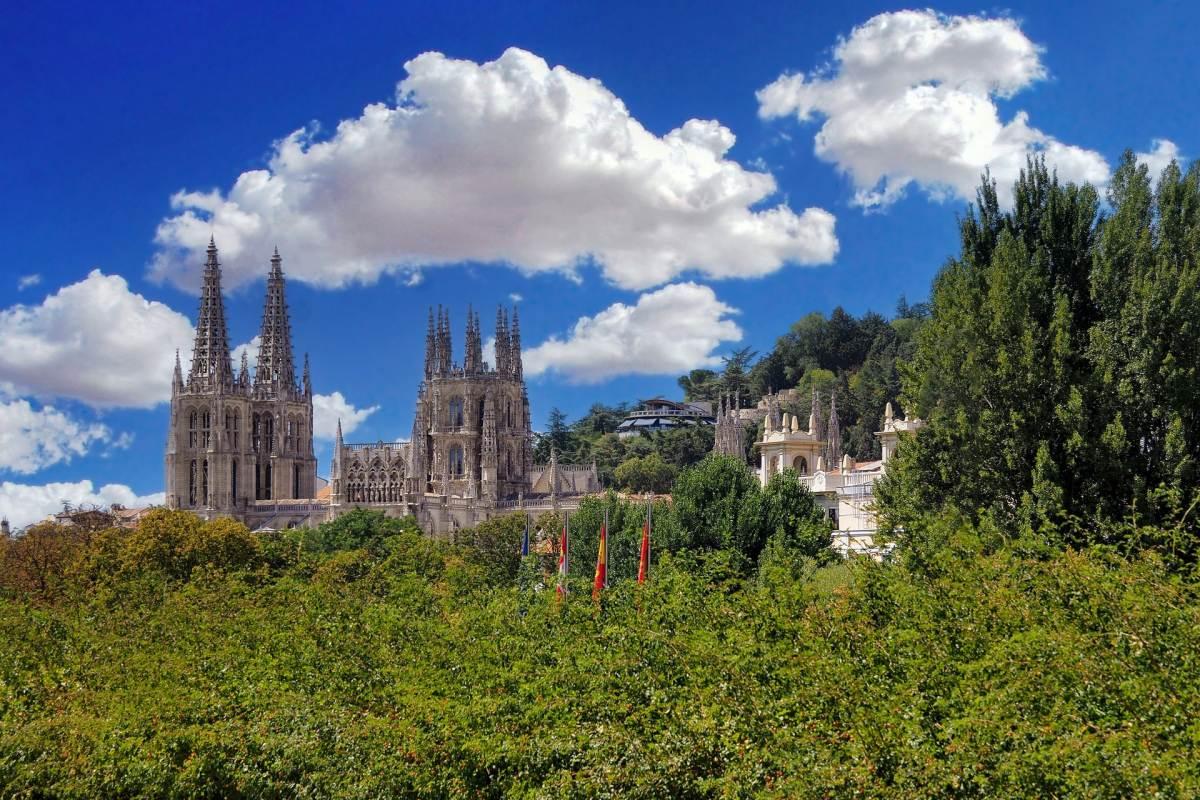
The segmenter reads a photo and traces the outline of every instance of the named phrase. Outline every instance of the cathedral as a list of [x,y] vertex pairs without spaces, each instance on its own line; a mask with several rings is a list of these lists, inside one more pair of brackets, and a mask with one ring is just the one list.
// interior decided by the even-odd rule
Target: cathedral
[[547,465],[534,465],[529,401],[523,377],[519,313],[497,310],[495,330],[495,365],[484,361],[480,316],[468,310],[463,363],[454,362],[449,311],[430,311],[426,340],[423,381],[418,388],[411,440],[346,444],[338,422],[328,489],[320,492],[313,446],[313,392],[307,355],[301,380],[296,379],[281,257],[277,250],[270,260],[257,365],[252,376],[245,354],[236,372],[230,356],[217,247],[209,240],[192,361],[186,380],[177,353],[165,461],[167,506],[191,510],[204,517],[231,516],[258,530],[318,524],[356,507],[374,507],[392,516],[412,515],[427,533],[445,536],[500,514],[576,508],[584,495],[601,491],[595,466],[559,464],[555,453]]

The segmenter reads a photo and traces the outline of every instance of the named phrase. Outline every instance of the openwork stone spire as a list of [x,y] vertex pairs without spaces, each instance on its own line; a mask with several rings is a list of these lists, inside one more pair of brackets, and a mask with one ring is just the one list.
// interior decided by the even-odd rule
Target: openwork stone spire
[[497,373],[506,374],[510,371],[510,340],[507,317],[502,307],[497,306],[495,337],[495,356],[496,360],[495,369]]
[[259,352],[255,376],[255,389],[269,389],[275,393],[294,394],[296,385],[288,310],[285,294],[285,283],[281,265],[281,258],[276,248],[271,260],[271,267],[268,278],[260,336]]
[[523,369],[521,353],[521,342],[519,312],[514,304],[511,332],[510,334],[509,349],[510,368],[513,376],[519,379],[523,377]]
[[829,417],[827,427],[827,433],[828,443],[827,447],[828,457],[827,461],[831,469],[839,464],[842,456],[842,446],[840,426],[836,404],[836,391],[831,396]]
[[469,306],[467,315],[466,346],[464,369],[466,373],[472,375],[482,373],[482,349],[481,338],[476,316]]
[[190,387],[211,389],[232,387],[232,370],[220,278],[220,269],[215,241],[210,237],[204,273],[189,383]]
[[437,359],[437,348],[432,305],[428,311],[428,327],[427,331],[424,370],[426,382],[431,379],[436,369]]

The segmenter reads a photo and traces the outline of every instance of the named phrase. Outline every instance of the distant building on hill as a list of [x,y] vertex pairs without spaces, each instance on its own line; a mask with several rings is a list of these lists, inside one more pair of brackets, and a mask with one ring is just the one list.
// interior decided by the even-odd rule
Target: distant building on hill
[[883,553],[874,540],[879,526],[874,511],[874,483],[885,474],[887,463],[894,453],[901,436],[914,433],[925,424],[919,419],[906,420],[895,417],[891,403],[886,404],[883,428],[875,434],[881,441],[882,458],[858,463],[841,449],[835,397],[831,401],[828,420],[822,420],[818,401],[815,393],[807,427],[802,428],[796,415],[780,411],[777,397],[768,395],[763,436],[755,446],[760,452],[759,480],[764,486],[777,474],[788,468],[795,469],[802,484],[812,492],[834,525],[833,546],[844,554],[865,554],[878,557]]
[[626,438],[646,433],[665,431],[687,426],[706,425],[714,425],[716,421],[714,414],[713,403],[705,401],[701,402],[677,402],[659,396],[648,400],[641,401],[637,409],[628,413],[615,429],[619,438]]

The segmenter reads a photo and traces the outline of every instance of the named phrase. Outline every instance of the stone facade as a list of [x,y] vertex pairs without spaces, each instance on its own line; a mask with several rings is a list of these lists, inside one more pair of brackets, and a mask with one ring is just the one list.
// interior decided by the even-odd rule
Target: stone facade
[[[495,365],[483,361],[482,328],[478,315],[468,310],[463,363],[454,362],[449,312],[441,308],[430,310],[424,364],[424,380],[418,388],[412,433],[409,442],[346,444],[339,428],[332,469],[330,513],[335,516],[357,506],[379,508],[392,515],[415,515],[425,531],[446,536],[490,517],[522,509],[533,510],[576,507],[582,495],[600,490],[595,468],[557,464],[555,456],[548,467],[534,467],[529,401],[523,377],[519,313],[497,310],[495,328]],[[547,481],[547,473],[561,477]]]
[[317,467],[312,445],[313,416],[311,378],[306,356],[302,379],[296,381],[282,263],[277,251],[271,259],[261,329],[257,368],[252,378],[245,355],[236,372],[231,361],[216,245],[210,241],[204,274],[192,361],[186,379],[176,354],[165,461],[165,498],[169,508],[189,509],[206,518],[226,515],[250,520],[280,502],[314,497]]
[[557,464],[534,466],[529,402],[523,375],[519,313],[497,310],[494,365],[484,362],[480,317],[468,311],[464,361],[454,363],[449,311],[430,311],[422,384],[418,387],[410,442],[345,443],[338,421],[328,497],[319,499],[313,443],[312,385],[307,355],[301,381],[296,381],[282,261],[277,251],[270,260],[257,366],[252,377],[246,357],[236,371],[231,363],[217,248],[210,240],[201,295],[193,357],[186,380],[177,353],[165,461],[167,506],[192,510],[204,517],[231,516],[256,529],[316,525],[358,506],[376,508],[392,515],[413,515],[426,532],[445,535],[501,513],[576,508],[582,496],[601,490],[595,467]]

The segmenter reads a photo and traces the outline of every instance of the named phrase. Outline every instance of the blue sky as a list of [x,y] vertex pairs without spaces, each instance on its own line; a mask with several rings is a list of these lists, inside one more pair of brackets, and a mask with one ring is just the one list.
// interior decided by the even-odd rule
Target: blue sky
[[[297,356],[309,351],[325,415],[357,420],[349,440],[395,439],[409,432],[428,305],[449,305],[459,348],[468,303],[481,310],[486,334],[498,303],[520,302],[525,348],[533,349],[530,390],[536,429],[554,405],[575,417],[592,404],[676,393],[675,376],[743,345],[766,351],[789,324],[812,310],[891,311],[900,295],[924,300],[934,272],[955,251],[955,224],[982,164],[1009,176],[1028,152],[1045,152],[1065,176],[1101,182],[1125,147],[1145,153],[1152,165],[1193,155],[1200,95],[1191,42],[1200,13],[1188,3],[939,5],[933,13],[903,14],[904,6],[870,4],[547,3],[304,4],[16,4],[0,23],[0,87],[6,125],[0,126],[0,223],[7,253],[0,298],[0,513],[27,522],[61,499],[132,502],[161,492],[169,360],[194,318],[198,241],[215,232],[227,269],[229,327],[234,343],[250,342],[258,325],[271,244],[284,256]],[[234,188],[243,172],[265,179],[262,191]],[[328,471],[329,441],[317,440],[321,475]],[[303,128],[289,155],[275,144]]]

